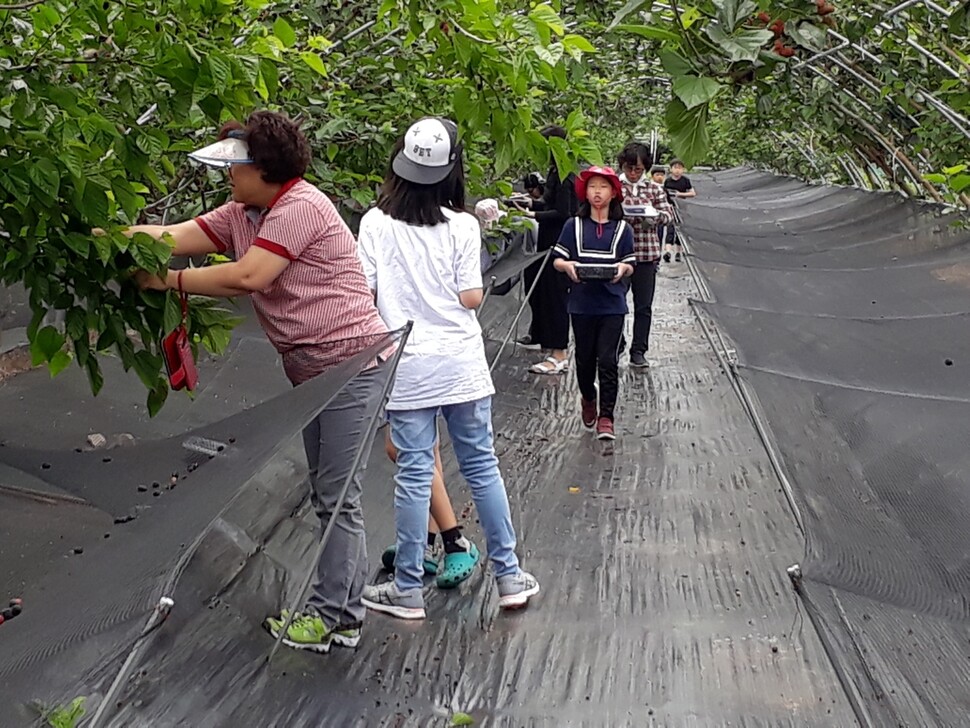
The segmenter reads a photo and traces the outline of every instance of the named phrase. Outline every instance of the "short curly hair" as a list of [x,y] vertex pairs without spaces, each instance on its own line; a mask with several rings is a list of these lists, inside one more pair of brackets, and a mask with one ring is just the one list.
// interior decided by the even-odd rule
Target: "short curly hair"
[[311,161],[311,153],[309,143],[298,124],[282,113],[263,110],[254,112],[248,118],[245,127],[234,120],[227,123],[220,130],[219,139],[225,139],[232,131],[243,131],[242,139],[247,143],[253,163],[261,172],[262,179],[269,184],[281,184],[304,175]]

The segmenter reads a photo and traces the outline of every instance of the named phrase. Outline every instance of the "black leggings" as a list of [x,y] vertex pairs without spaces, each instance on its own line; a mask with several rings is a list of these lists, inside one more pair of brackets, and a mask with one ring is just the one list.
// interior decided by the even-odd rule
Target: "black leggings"
[[590,315],[573,314],[571,318],[575,345],[575,364],[578,385],[583,398],[588,401],[596,401],[596,389],[595,384],[598,374],[599,384],[599,416],[613,419],[615,405],[618,394],[618,366],[619,350],[625,318],[624,314]]
[[565,274],[554,269],[553,265],[554,259],[550,257],[544,261],[538,261],[525,270],[525,283],[528,291],[541,269],[541,274],[529,302],[532,315],[529,333],[533,344],[538,344],[542,349],[559,350],[567,350],[569,342],[569,316],[567,312],[567,300],[569,288],[569,281]]

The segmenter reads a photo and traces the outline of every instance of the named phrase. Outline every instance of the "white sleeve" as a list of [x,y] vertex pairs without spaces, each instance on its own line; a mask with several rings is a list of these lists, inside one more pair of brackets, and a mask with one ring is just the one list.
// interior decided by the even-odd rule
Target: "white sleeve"
[[377,269],[375,249],[375,225],[377,221],[375,216],[371,214],[365,214],[361,221],[358,234],[357,251],[360,262],[369,287],[373,291],[377,291]]
[[455,243],[455,276],[458,292],[483,288],[481,249],[482,245],[481,232],[477,220],[470,215],[459,215],[451,221],[452,236]]

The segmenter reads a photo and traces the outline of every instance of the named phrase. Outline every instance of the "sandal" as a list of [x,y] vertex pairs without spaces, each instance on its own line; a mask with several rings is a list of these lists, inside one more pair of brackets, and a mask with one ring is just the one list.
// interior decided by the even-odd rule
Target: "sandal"
[[556,375],[564,373],[568,368],[568,358],[560,359],[550,355],[542,361],[530,367],[529,372],[546,375]]
[[443,589],[450,589],[456,587],[472,575],[476,566],[480,559],[480,553],[477,547],[472,543],[467,551],[449,553],[445,555],[443,568],[436,581],[438,588]]

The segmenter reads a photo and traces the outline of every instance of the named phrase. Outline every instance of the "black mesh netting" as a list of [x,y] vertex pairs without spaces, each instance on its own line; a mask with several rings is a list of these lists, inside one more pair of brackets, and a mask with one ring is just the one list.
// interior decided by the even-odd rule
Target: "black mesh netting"
[[777,450],[805,525],[807,548],[800,591],[841,672],[863,723],[878,726],[965,726],[970,705],[970,497],[970,234],[942,209],[889,196],[835,188],[819,188],[749,170],[732,170],[697,179],[700,196],[684,207],[684,230],[698,273],[714,302],[697,303],[736,350],[738,375]]
[[[99,449],[66,446],[59,420],[85,415],[86,400],[44,402],[55,416],[48,428],[3,429],[0,453],[0,597],[24,594],[25,611],[0,632],[0,726],[34,725],[44,709],[29,703],[66,704],[74,696],[86,696],[89,720],[94,709],[106,706],[98,725],[203,725],[208,720],[197,703],[213,707],[206,690],[216,690],[243,703],[252,696],[260,707],[235,708],[261,725],[320,724],[300,703],[285,709],[263,703],[256,685],[279,680],[263,671],[269,649],[264,639],[240,640],[231,634],[241,623],[250,627],[290,603],[320,537],[301,474],[304,462],[299,432],[361,368],[376,360],[390,377],[401,332],[372,338],[357,356],[296,388],[280,387],[277,357],[257,331],[238,340],[226,363],[207,369],[197,408],[183,412],[175,399],[156,422],[140,422],[141,432],[155,433],[130,445]],[[192,700],[175,698],[148,684],[147,691],[158,698],[157,715],[132,717],[144,704],[127,698],[166,671],[187,679],[200,692]],[[509,295],[491,296],[482,309],[486,333],[502,340],[526,299],[521,284]],[[515,281],[537,255],[523,250],[521,237],[514,237],[486,269],[489,287]],[[140,641],[139,636],[161,595],[173,596],[177,605],[165,628]],[[231,650],[245,654],[238,677],[210,683],[211,671],[222,666]],[[131,426],[133,403],[120,396],[118,410],[101,413],[102,424]],[[391,471],[379,442],[370,463],[378,482],[391,483]],[[323,711],[340,725],[349,724],[326,699]],[[345,705],[347,714],[360,716],[360,700]],[[37,420],[19,413],[5,422]],[[487,338],[487,350],[496,355],[500,346]],[[227,599],[240,606],[230,613],[223,611]],[[109,691],[120,673],[120,690]],[[217,632],[210,626],[225,619]]]

